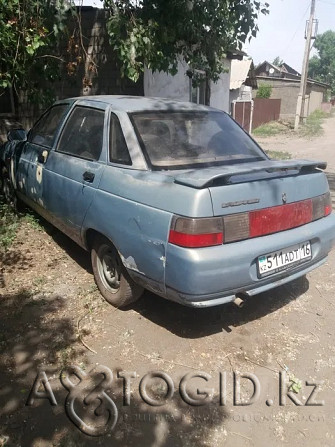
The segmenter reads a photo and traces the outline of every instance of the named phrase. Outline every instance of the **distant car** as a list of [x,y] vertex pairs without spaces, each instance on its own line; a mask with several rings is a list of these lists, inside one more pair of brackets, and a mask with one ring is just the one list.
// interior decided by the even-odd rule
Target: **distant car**
[[23,201],[91,253],[94,276],[99,289],[108,302],[118,307],[127,305],[137,299],[145,288],[163,297],[189,306],[202,307],[218,305],[265,291],[301,276],[324,263],[335,239],[335,223],[327,180],[324,173],[325,163],[316,161],[272,161],[261,149],[226,113],[215,109],[166,99],[118,96],[97,96],[60,100],[48,109],[28,133],[18,130],[9,132],[9,140],[0,151],[3,192],[9,201]]

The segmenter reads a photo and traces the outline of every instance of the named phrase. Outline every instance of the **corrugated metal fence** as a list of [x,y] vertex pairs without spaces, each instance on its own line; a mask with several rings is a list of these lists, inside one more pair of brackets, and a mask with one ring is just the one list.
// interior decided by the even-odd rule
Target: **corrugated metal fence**
[[262,124],[272,121],[277,121],[280,115],[281,99],[272,99],[256,98],[252,101],[234,101],[232,104],[232,117],[248,132],[249,132]]
[[262,124],[272,121],[277,121],[280,115],[281,99],[274,99],[254,98],[254,111],[253,116],[252,129],[254,129]]

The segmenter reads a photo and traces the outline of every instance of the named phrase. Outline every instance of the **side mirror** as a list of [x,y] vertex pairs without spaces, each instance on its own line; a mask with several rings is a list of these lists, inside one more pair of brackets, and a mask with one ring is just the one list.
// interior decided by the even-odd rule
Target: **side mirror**
[[17,129],[12,129],[8,132],[7,137],[8,141],[12,141],[16,140],[21,141],[26,141],[27,139],[27,134],[25,130],[21,128]]

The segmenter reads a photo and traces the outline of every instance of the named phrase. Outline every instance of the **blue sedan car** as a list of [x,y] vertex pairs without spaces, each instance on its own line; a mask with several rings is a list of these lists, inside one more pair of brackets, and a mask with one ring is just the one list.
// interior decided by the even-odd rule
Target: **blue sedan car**
[[165,99],[118,96],[77,97],[59,101],[44,113],[27,135],[22,130],[10,131],[7,142],[0,150],[0,158],[3,193],[10,202],[22,201],[91,253],[95,281],[106,300],[119,308],[138,299],[145,288],[163,297],[186,305],[198,307],[212,306],[234,301],[265,291],[303,275],[324,263],[335,239],[335,218],[333,214],[324,163],[311,161],[272,161],[261,149],[226,113],[207,107]]

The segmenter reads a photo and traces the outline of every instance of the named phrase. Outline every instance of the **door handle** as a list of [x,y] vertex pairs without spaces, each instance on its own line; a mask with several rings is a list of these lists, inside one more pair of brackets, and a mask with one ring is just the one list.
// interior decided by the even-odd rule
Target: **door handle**
[[39,153],[37,159],[38,162],[44,164],[46,161],[48,157],[48,151],[44,150],[44,151]]
[[94,173],[87,171],[83,173],[83,180],[87,182],[92,183],[94,181],[95,175]]

